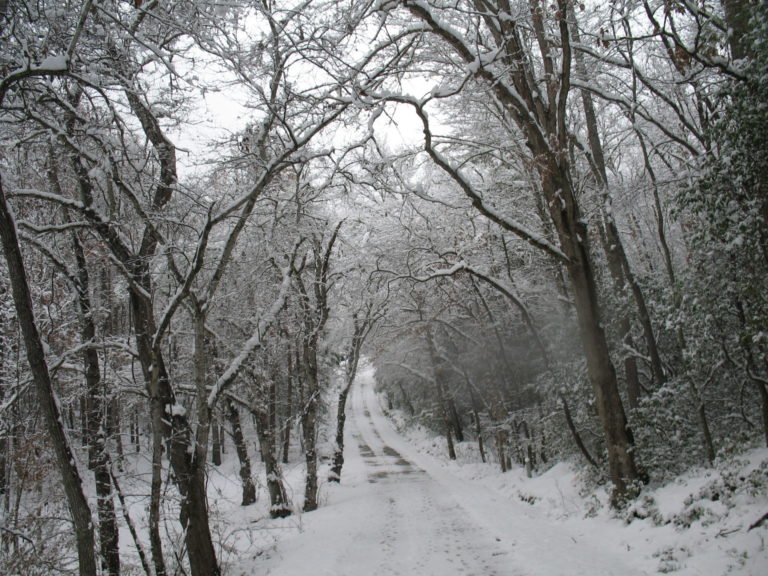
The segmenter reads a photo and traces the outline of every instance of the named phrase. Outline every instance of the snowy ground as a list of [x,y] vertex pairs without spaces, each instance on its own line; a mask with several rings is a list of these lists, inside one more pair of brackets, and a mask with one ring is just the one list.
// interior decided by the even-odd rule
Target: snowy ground
[[[323,484],[321,510],[281,520],[257,519],[254,509],[234,506],[236,487],[222,484],[225,475],[211,477],[211,488],[218,493],[218,512],[226,573],[230,575],[321,576],[406,576],[607,575],[626,576],[663,573],[708,576],[731,574],[761,576],[768,575],[768,526],[747,530],[750,524],[768,511],[768,496],[765,492],[768,450],[755,451],[730,474],[709,470],[656,490],[637,506],[637,514],[648,518],[629,523],[614,517],[600,501],[603,495],[580,496],[573,470],[561,464],[540,477],[528,479],[521,470],[501,474],[491,465],[449,462],[433,454],[435,441],[427,438],[404,438],[385,415],[374,392],[373,371],[362,370],[350,400],[346,440],[347,452],[342,485]],[[297,466],[286,471],[298,494],[301,490],[301,468]]]

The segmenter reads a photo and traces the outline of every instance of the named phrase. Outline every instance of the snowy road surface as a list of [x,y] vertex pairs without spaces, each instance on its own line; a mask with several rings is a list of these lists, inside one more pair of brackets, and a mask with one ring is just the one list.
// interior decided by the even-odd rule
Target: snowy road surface
[[341,485],[325,486],[325,501],[319,511],[302,516],[300,531],[280,539],[276,547],[252,566],[260,573],[276,576],[519,576],[600,575],[631,576],[644,574],[628,564],[630,557],[615,549],[607,550],[592,536],[564,529],[553,518],[537,517],[535,509],[521,502],[511,501],[486,488],[456,477],[429,456],[419,453],[399,435],[383,413],[375,394],[372,370],[362,370],[350,397],[346,435],[346,461]]

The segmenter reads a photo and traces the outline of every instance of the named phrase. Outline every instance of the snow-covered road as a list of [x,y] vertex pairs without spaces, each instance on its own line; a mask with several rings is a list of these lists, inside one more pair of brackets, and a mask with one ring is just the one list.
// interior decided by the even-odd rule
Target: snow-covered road
[[375,394],[372,370],[363,370],[351,395],[346,440],[346,462],[341,485],[326,485],[321,510],[301,517],[301,529],[280,538],[275,548],[252,565],[258,572],[278,576],[418,576],[605,575],[630,576],[643,574],[627,564],[630,558],[617,549],[607,550],[592,536],[564,528],[551,518],[537,517],[534,509],[524,503],[511,501],[478,484],[460,479],[431,457],[418,452],[399,435],[382,411]]

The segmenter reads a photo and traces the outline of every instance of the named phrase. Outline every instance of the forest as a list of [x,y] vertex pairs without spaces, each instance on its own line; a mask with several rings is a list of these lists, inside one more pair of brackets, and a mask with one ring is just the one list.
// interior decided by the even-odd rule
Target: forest
[[[585,485],[605,485],[617,515],[641,499],[646,488],[768,443],[768,3],[749,0],[1,0],[0,5],[0,450],[0,574],[225,575],[218,525],[211,520],[209,480],[227,451],[236,459],[243,508],[267,498],[272,519],[310,513],[323,506],[322,486],[344,482],[346,407],[362,365],[375,367],[378,392],[407,424],[431,430],[449,460],[464,445],[504,472],[521,467],[534,476],[561,462],[574,462]],[[301,493],[288,489],[283,470],[301,466]]]

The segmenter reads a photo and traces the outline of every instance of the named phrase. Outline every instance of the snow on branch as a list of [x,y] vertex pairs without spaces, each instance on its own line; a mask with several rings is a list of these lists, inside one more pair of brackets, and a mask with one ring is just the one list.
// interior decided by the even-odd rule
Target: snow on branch
[[209,209],[204,227],[200,234],[194,257],[186,276],[174,295],[170,300],[165,310],[162,315],[153,339],[153,348],[158,346],[176,311],[183,301],[189,294],[194,281],[204,264],[207,245],[213,225],[211,218],[211,210]]
[[383,366],[389,366],[402,369],[407,372],[427,382],[434,382],[433,376],[428,375],[422,372],[417,369],[402,363],[398,362],[388,362],[390,361],[382,363]]
[[9,89],[15,84],[25,79],[29,78],[45,76],[63,76],[69,73],[69,59],[67,55],[63,54],[46,57],[40,64],[29,63],[12,71],[0,80],[0,105],[2,105]]
[[296,242],[287,265],[280,269],[283,279],[277,296],[271,306],[259,320],[253,334],[245,343],[240,351],[214,385],[209,394],[207,404],[209,409],[213,409],[220,396],[235,379],[245,363],[253,352],[261,346],[265,335],[275,321],[280,311],[284,308],[291,288],[293,263],[300,243]]
[[545,346],[540,336],[530,313],[525,305],[517,294],[513,287],[509,286],[504,280],[494,277],[489,274],[471,266],[464,261],[460,261],[448,268],[434,271],[425,277],[403,276],[399,278],[407,278],[420,283],[428,282],[434,279],[445,277],[452,277],[459,273],[463,272],[479,279],[488,284],[507,298],[520,312],[523,320],[534,338],[536,344],[546,363],[548,359]]
[[451,179],[456,182],[478,212],[505,230],[511,232],[535,247],[544,251],[558,260],[565,263],[569,262],[569,258],[558,248],[543,237],[497,211],[492,207],[485,203],[480,194],[463,174],[459,168],[453,166],[451,162],[434,147],[432,134],[428,116],[423,107],[423,102],[412,97],[401,95],[389,95],[382,98],[390,101],[410,105],[414,108],[422,122],[425,141],[425,150],[435,163],[446,172]]

